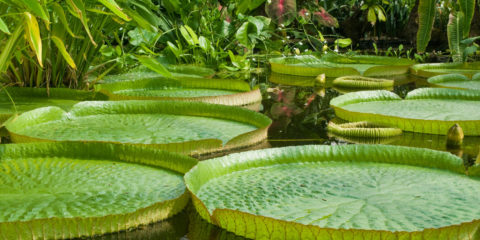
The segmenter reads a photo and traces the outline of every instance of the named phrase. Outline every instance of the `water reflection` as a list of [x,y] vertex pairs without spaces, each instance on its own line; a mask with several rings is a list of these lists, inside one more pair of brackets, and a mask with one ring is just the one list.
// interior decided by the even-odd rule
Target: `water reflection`
[[[335,114],[329,103],[331,99],[342,93],[331,87],[332,78],[327,80],[326,86],[319,86],[312,77],[302,77],[277,74],[272,74],[270,78],[259,76],[263,97],[262,108],[261,112],[273,119],[273,123],[269,131],[269,140],[246,149],[235,150],[240,151],[297,145],[318,144],[328,145],[349,144],[357,143],[384,144],[419,147],[444,151],[448,151],[463,158],[467,165],[472,164],[480,150],[480,137],[466,137],[461,149],[446,149],[446,136],[405,132],[402,136],[385,139],[356,139],[339,137],[327,134],[326,126],[329,121],[335,118]],[[132,231],[123,232],[92,238],[96,240],[114,240],[143,239],[154,240],[158,239],[205,240],[237,240],[244,239],[206,222],[199,216],[190,204],[185,211],[168,220],[142,227]],[[394,92],[403,97],[409,92],[417,88],[427,86],[426,81],[407,76],[396,76],[395,81]],[[202,156],[202,160],[223,155],[227,153],[221,153],[214,155]],[[8,142],[8,138],[2,137],[2,143]],[[258,111],[257,106],[252,106]]]

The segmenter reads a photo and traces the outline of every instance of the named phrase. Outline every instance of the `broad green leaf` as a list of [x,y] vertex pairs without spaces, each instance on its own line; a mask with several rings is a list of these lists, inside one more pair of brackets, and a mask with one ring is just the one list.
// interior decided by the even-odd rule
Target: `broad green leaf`
[[367,19],[372,25],[376,25],[375,24],[377,20],[376,13],[375,15],[375,10],[373,8],[369,8],[368,11]]
[[[0,145],[0,177],[2,185],[0,189],[0,230],[6,239],[58,239],[66,236],[78,238],[125,230],[171,217],[183,209],[188,202],[188,197],[182,174],[196,164],[197,160],[187,157],[153,149],[100,143],[35,143],[31,144]],[[45,231],[45,226],[49,226],[49,231]],[[18,214],[27,212],[30,214]]]
[[464,24],[465,20],[463,12],[457,12],[453,14],[450,14],[449,21],[447,27],[447,31],[449,47],[452,57],[454,62],[463,62],[463,55],[465,47],[461,42],[463,38]]
[[11,33],[8,28],[8,27],[2,19],[1,17],[0,19],[0,31],[1,31],[7,34],[11,34]]
[[363,121],[364,122],[355,122],[349,123],[337,124],[333,122],[329,122],[327,128],[329,134],[334,134],[334,136],[340,136],[362,138],[376,139],[379,138],[389,138],[397,136],[402,135],[402,130],[398,128],[387,127]]
[[[42,40],[40,35],[40,31],[37,20],[34,16],[27,12],[24,13],[26,25],[26,32],[25,32],[27,40],[31,48],[34,52],[37,58],[39,65],[43,68],[42,44]],[[35,1],[37,0],[32,0]]]
[[48,22],[50,21],[49,17],[46,10],[42,5],[39,0],[22,0],[21,2],[26,5],[28,9],[29,9],[38,17]]
[[51,39],[54,43],[64,58],[67,63],[74,69],[76,69],[76,65],[74,61],[66,49],[66,48],[62,40],[59,38],[55,36],[52,36]]
[[388,126],[398,127],[405,131],[445,135],[448,131],[450,127],[457,123],[462,127],[466,136],[480,136],[480,130],[480,92],[463,90],[430,88],[424,88],[415,90],[409,93],[404,100],[393,93],[386,91],[366,91],[350,93],[343,95],[332,100],[331,104],[335,111],[336,116],[345,120],[354,122],[361,121],[367,121]]
[[342,48],[345,48],[351,45],[352,44],[352,40],[350,38],[347,38],[343,39],[336,39],[334,43],[338,46]]
[[437,87],[441,87],[457,89],[462,89],[469,90],[467,89],[476,90],[480,90],[480,79],[475,79],[477,78],[470,79],[465,76],[461,74],[448,74],[444,75],[441,75],[432,77],[427,80],[429,84],[430,84]]
[[472,62],[470,63],[443,63],[425,64],[421,64],[413,65],[410,70],[410,73],[419,77],[427,78],[438,75],[453,73],[457,73],[462,74],[470,78],[475,74],[480,72],[480,62]]
[[470,33],[470,29],[475,10],[475,0],[459,0],[458,3],[460,7],[460,10],[464,15],[463,27],[462,25],[463,32],[462,39],[468,38]]
[[239,106],[260,102],[262,98],[259,89],[251,91],[249,84],[241,80],[215,79],[183,76],[173,79],[169,79],[162,77],[159,73],[143,72],[138,72],[133,75],[129,73],[110,77],[110,78],[129,79],[128,81],[116,81],[112,83],[96,85],[96,90],[108,95],[110,100],[170,100],[195,101],[219,104]]
[[[131,100],[129,101],[112,101],[82,102],[75,105],[67,112],[57,107],[40,108],[25,113],[4,123],[5,127],[10,133],[14,142],[49,141],[98,142],[112,142],[130,145],[138,145],[149,146],[170,151],[194,155],[221,151],[233,148],[249,146],[262,141],[266,138],[267,129],[271,122],[268,118],[259,113],[241,108],[196,102],[166,101],[143,101]],[[46,131],[54,126],[57,131]]]
[[131,19],[124,13],[120,7],[115,1],[116,0],[97,0],[109,9],[116,15],[122,19],[126,21],[130,21]]
[[237,14],[244,14],[250,11],[254,10],[267,1],[265,0],[239,0],[238,5],[237,3],[237,8],[236,10]]
[[24,29],[23,25],[18,25],[16,29],[12,35],[10,35],[3,48],[4,49],[0,49],[1,52],[0,57],[0,73],[2,73],[6,71],[10,63],[10,59],[14,56],[14,52],[17,51],[16,45],[22,34],[24,30]]
[[[51,106],[56,106],[66,110],[75,104],[81,101],[98,99],[99,100],[104,100],[107,98],[101,94],[95,94],[91,92],[59,88],[50,88],[48,91],[44,88],[12,88],[14,87],[4,90],[0,90],[0,125],[6,120],[14,114],[18,114],[35,109],[36,108]],[[4,91],[8,91],[8,94]],[[10,98],[12,98],[13,104]]]
[[237,31],[235,36],[238,41],[242,44],[249,47],[255,44],[255,37],[257,36],[258,30],[255,24],[252,23],[248,21],[246,23],[245,21]]
[[350,57],[341,55],[328,54],[321,58],[322,59],[312,56],[307,56],[307,55],[292,57],[270,59],[270,63],[273,71],[278,73],[302,76],[317,76],[324,73],[327,77],[339,77],[347,75],[381,76],[388,76],[404,74],[408,72],[408,67],[414,63],[412,60],[389,57],[369,56],[363,56],[359,55]]
[[211,43],[208,39],[202,36],[200,36],[199,40],[199,44],[200,48],[201,48],[207,53],[209,53],[210,52],[212,48]]
[[426,52],[425,51],[431,38],[431,31],[432,31],[435,18],[436,8],[436,0],[420,0],[418,8],[419,22],[419,26],[417,34],[417,51],[420,53]]
[[195,33],[189,26],[185,25],[180,27],[180,31],[182,35],[189,45],[197,45],[199,42],[198,37]]
[[296,0],[269,0],[265,6],[265,11],[270,18],[279,25],[282,24],[285,26],[287,26],[292,23],[295,19],[297,15],[297,11]]
[[408,239],[467,239],[475,233],[479,225],[480,210],[471,207],[479,197],[480,183],[478,178],[468,177],[465,173],[462,159],[448,153],[426,149],[377,145],[361,145],[321,146],[302,146],[245,152],[201,162],[184,176],[188,190],[192,193],[193,204],[202,218],[240,236],[252,239],[387,239],[395,240]]
[[141,56],[137,57],[137,58],[141,64],[142,64],[151,70],[152,70],[160,74],[165,77],[172,77],[172,74],[159,62],[154,58],[153,57]]

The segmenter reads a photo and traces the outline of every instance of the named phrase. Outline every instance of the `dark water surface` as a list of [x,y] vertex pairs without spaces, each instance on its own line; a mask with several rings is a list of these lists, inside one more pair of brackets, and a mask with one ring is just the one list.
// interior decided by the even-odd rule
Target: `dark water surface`
[[[327,135],[326,126],[329,120],[342,121],[335,118],[334,112],[329,105],[330,99],[349,91],[344,89],[335,89],[329,86],[327,81],[327,88],[315,87],[313,78],[273,74],[268,77],[264,76],[257,76],[252,78],[252,85],[260,85],[263,96],[262,108],[261,112],[272,118],[273,123],[269,131],[269,140],[251,149],[271,148],[298,145],[320,144],[329,145],[375,143],[429,148],[437,150],[448,151],[463,158],[467,166],[473,163],[480,149],[480,137],[465,137],[462,149],[446,149],[446,136],[412,133],[405,133],[399,137],[380,140],[343,139]],[[153,240],[185,239],[197,240],[244,239],[208,223],[201,219],[190,204],[183,212],[170,219],[134,230],[106,235],[92,238],[98,240],[124,240],[142,239]],[[426,81],[408,76],[403,76],[395,78],[394,92],[403,97],[410,91],[418,88],[427,86]],[[9,140],[3,137],[3,143]]]

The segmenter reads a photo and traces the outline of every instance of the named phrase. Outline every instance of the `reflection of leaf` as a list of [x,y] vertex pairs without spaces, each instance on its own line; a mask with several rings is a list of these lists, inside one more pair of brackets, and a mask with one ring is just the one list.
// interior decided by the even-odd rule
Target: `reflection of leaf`
[[268,16],[274,20],[278,24],[282,24],[286,26],[290,24],[296,17],[297,12],[296,7],[296,0],[272,0],[267,4],[266,5],[266,12]]

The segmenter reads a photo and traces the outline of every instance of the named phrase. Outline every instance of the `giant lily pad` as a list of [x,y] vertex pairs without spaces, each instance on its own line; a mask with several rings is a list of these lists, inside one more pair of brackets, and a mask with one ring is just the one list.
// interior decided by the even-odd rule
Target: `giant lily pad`
[[29,144],[18,144],[0,145],[0,235],[2,239],[61,239],[95,235],[124,230],[158,221],[174,215],[184,208],[188,201],[188,195],[182,178],[183,174],[196,164],[196,160],[188,157],[154,149],[102,143],[33,143]]
[[436,87],[440,87],[457,89],[461,89],[480,90],[480,74],[475,75],[475,77],[471,79],[470,79],[464,75],[460,74],[448,74],[444,75],[440,75],[432,77],[431,77],[427,80],[429,84]]
[[471,239],[480,224],[480,210],[476,207],[480,194],[480,179],[464,175],[463,160],[448,153],[418,148],[378,145],[347,145],[345,146],[307,146],[273,149],[236,154],[200,163],[185,175],[186,185],[192,194],[195,207],[204,219],[239,235],[254,239],[455,239]]
[[95,102],[82,102],[72,107],[71,111],[67,112],[57,107],[42,108],[27,112],[15,118],[11,118],[5,125],[14,142],[47,141],[73,141],[114,142],[127,144],[146,145],[177,152],[193,154],[200,154],[253,145],[265,139],[267,135],[267,129],[272,120],[263,115],[243,108],[195,102],[161,101],[133,101]]
[[445,135],[450,127],[457,123],[463,128],[465,135],[474,136],[480,135],[480,95],[479,91],[432,88],[416,89],[409,93],[404,100],[394,93],[382,90],[378,91],[366,91],[350,93],[332,99],[331,104],[334,109],[337,116],[348,121],[368,121],[388,126],[394,126],[406,131]]
[[427,78],[439,75],[450,74],[455,73],[464,75],[470,78],[475,74],[480,72],[480,62],[474,62],[470,63],[441,63],[423,64],[419,64],[411,66],[410,71],[411,74],[415,75],[420,77]]
[[238,80],[216,79],[192,78],[182,77],[184,78],[173,79],[161,78],[130,81],[120,81],[107,84],[96,85],[97,90],[109,96],[110,100],[169,100],[192,101],[197,101],[220,104],[239,106],[250,104],[261,101],[262,97],[259,89],[251,90],[249,84],[243,81]]
[[321,58],[318,58],[314,56],[304,55],[305,56],[286,57],[270,59],[270,63],[273,71],[278,73],[303,76],[316,76],[320,74],[324,74],[328,77],[341,77],[347,75],[379,76],[387,76],[405,74],[407,73],[409,68],[414,62],[410,60],[390,57],[368,56],[347,56],[328,54]]
[[41,107],[52,106],[57,106],[67,110],[72,106],[80,101],[106,98],[101,94],[97,94],[90,92],[76,90],[56,88],[50,88],[47,93],[47,89],[35,88],[12,88],[0,89],[0,124],[2,123],[11,116],[16,113],[20,113]]

